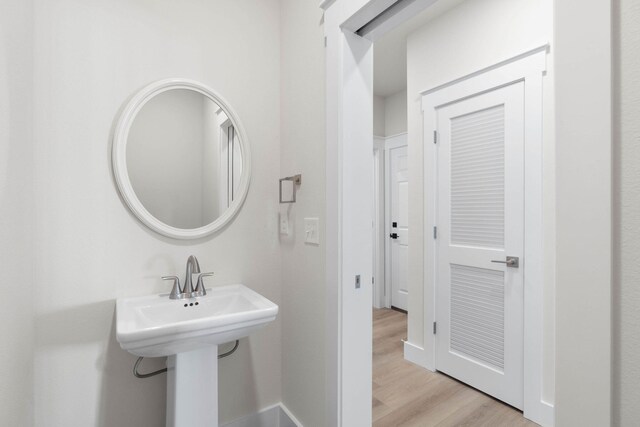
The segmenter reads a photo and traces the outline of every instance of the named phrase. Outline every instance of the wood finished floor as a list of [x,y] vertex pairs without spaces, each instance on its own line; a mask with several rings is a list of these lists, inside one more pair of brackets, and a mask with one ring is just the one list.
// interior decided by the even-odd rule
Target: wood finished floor
[[463,426],[507,427],[534,426],[538,425],[523,418],[522,413],[511,407],[455,380],[445,375],[428,371],[404,360],[402,339],[406,339],[407,321],[406,314],[388,309],[373,309],[373,427],[419,426],[423,427],[436,426],[440,427]]

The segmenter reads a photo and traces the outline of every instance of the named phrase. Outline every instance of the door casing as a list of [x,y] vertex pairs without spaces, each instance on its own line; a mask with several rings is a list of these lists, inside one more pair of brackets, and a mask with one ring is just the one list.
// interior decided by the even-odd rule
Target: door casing
[[[558,283],[565,287],[557,290],[556,356],[558,371],[556,378],[556,417],[559,425],[594,423],[607,426],[611,418],[611,348],[610,344],[611,310],[611,232],[612,70],[612,10],[611,1],[586,2],[575,1],[554,1],[554,19],[556,116],[564,119],[554,132],[555,138],[565,144],[556,148],[558,198],[571,194],[579,197],[557,204],[557,245]],[[365,426],[371,424],[370,400],[371,374],[363,370],[350,371],[344,367],[352,359],[369,358],[368,347],[344,349],[345,329],[358,328],[357,313],[348,314],[352,304],[370,307],[371,295],[366,295],[358,302],[344,296],[343,269],[353,266],[341,243],[345,226],[342,202],[345,184],[342,174],[345,158],[345,139],[353,134],[344,127],[353,118],[354,106],[372,106],[372,81],[367,77],[373,68],[372,58],[366,55],[367,49],[348,42],[346,33],[353,34],[358,27],[386,9],[391,3],[377,0],[321,0],[320,7],[325,11],[324,22],[326,41],[326,255],[326,338],[325,355],[327,424],[338,426]],[[434,0],[416,0],[413,5],[384,23],[372,34],[371,41],[430,6]],[[371,122],[366,117],[373,108],[364,110],[359,127],[363,132],[362,157],[369,158]],[[344,390],[344,383],[356,384],[356,394]],[[355,64],[344,59],[349,55],[360,58]],[[422,357],[421,349],[414,345],[416,359]],[[369,90],[353,91],[364,84]],[[354,413],[361,417],[350,425]],[[371,330],[371,324],[365,322],[363,328]],[[351,78],[364,72],[364,78]],[[582,265],[591,266],[581,273]],[[577,10],[582,18],[575,20]],[[366,183],[360,191],[367,191]]]
[[385,138],[385,144],[384,149],[385,157],[384,162],[385,176],[384,180],[385,184],[385,197],[384,201],[385,207],[384,239],[385,245],[385,307],[390,308],[392,300],[392,279],[391,275],[392,271],[391,262],[391,248],[389,236],[392,231],[390,226],[392,221],[391,216],[391,202],[390,198],[391,192],[391,184],[390,180],[391,168],[391,157],[390,153],[392,149],[407,146],[407,133],[404,132],[399,134],[391,136]]
[[[542,399],[543,362],[542,358],[543,332],[543,306],[542,205],[542,127],[543,121],[542,82],[549,45],[544,45],[454,81],[422,92],[423,124],[425,149],[424,154],[424,186],[425,190],[424,207],[424,226],[426,231],[437,225],[437,153],[433,138],[437,125],[436,109],[441,106],[517,82],[524,82],[524,113],[525,119],[524,150],[525,154],[524,167],[525,240],[523,257],[526,266],[524,277],[524,417],[546,426],[554,424],[553,405]],[[436,291],[437,247],[435,239],[427,237],[424,241],[425,315],[424,358],[416,362],[435,372],[436,339],[432,328],[425,327],[436,321]]]
[[373,308],[380,308],[388,307],[387,302],[388,293],[386,290],[385,267],[385,241],[385,209],[384,205],[385,185],[385,149],[384,151],[385,137],[374,136],[373,141],[373,170],[374,174],[373,179],[373,212],[373,265],[374,279],[373,286]]

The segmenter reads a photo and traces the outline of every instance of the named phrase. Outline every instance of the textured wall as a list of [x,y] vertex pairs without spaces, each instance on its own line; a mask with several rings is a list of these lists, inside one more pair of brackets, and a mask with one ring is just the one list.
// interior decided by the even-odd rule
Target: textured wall
[[373,100],[373,124],[374,122],[373,131],[373,135],[378,136],[385,137],[385,99],[380,96],[374,95]]
[[[281,119],[280,174],[286,176],[302,173],[302,181],[295,204],[280,205],[280,213],[289,216],[291,236],[280,236],[282,255],[282,385],[283,402],[305,426],[326,426],[325,383],[325,306],[326,296],[325,267],[325,147],[325,73],[323,29],[321,23],[322,14],[315,1],[283,0],[281,4]],[[304,217],[320,217],[320,246],[304,244]]]
[[614,272],[613,307],[613,421],[615,426],[630,427],[640,425],[640,198],[640,2],[633,0],[615,0],[614,5],[614,130],[614,239],[613,268]]
[[0,341],[3,345],[0,354],[0,424],[8,426],[29,426],[33,424],[32,416],[33,394],[32,382],[33,366],[33,341],[34,337],[32,296],[35,289],[33,279],[32,213],[33,201],[33,179],[32,102],[33,12],[32,3],[24,0],[1,0],[0,5],[0,254],[4,291],[0,304]]
[[[184,275],[186,258],[193,253],[199,258],[202,268],[216,273],[210,286],[242,282],[280,305],[281,269],[277,230],[280,125],[279,94],[280,67],[279,8],[278,0],[221,0],[176,2],[172,0],[36,0],[35,11],[35,153],[36,205],[34,258],[37,289],[35,300],[36,347],[35,360],[35,417],[37,426],[159,426],[164,424],[166,376],[140,380],[130,374],[136,358],[121,349],[115,339],[115,298],[167,291],[168,285],[158,277],[168,274]],[[170,77],[194,78],[215,89],[233,106],[245,126],[253,153],[252,180],[246,201],[235,220],[213,237],[187,242],[163,238],[139,224],[119,199],[110,171],[110,138],[115,118],[126,99],[149,82]],[[223,422],[281,401],[280,319],[249,337],[243,340],[237,353],[220,361],[220,415]],[[162,366],[163,360],[147,360],[145,370]]]
[[407,94],[406,89],[402,91],[384,98],[385,126],[385,136],[393,136],[398,134],[407,132]]
[[605,426],[611,423],[611,268],[612,172],[611,143],[612,132],[611,39],[611,3],[607,1],[554,0],[554,43],[552,53],[555,61],[556,159],[556,214],[557,222],[556,245],[557,258],[556,271],[556,426]]

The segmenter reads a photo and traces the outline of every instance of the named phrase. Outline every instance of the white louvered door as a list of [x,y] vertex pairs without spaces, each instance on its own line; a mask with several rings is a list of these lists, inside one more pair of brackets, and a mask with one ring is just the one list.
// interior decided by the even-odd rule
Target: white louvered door
[[[514,84],[437,108],[437,180],[436,299],[436,368],[515,407],[523,409],[523,312],[524,170],[524,83]],[[519,268],[492,261],[506,261],[507,256],[519,258]]]

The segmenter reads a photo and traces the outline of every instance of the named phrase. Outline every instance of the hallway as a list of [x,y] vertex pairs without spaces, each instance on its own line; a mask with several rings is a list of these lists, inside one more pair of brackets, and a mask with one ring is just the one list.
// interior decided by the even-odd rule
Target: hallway
[[454,426],[478,426],[495,427],[538,426],[536,424],[523,418],[522,413],[511,407],[455,380],[443,374],[431,372],[404,360],[402,339],[406,339],[407,315],[391,309],[373,309],[373,425],[377,427],[416,426],[424,427],[429,426],[447,427]]

